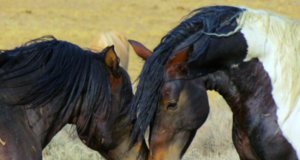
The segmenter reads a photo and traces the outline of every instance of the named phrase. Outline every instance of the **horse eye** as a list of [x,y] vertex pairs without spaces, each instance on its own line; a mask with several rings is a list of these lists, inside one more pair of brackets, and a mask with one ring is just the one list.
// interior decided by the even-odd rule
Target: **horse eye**
[[174,110],[177,108],[177,103],[175,102],[170,102],[167,107],[167,109]]

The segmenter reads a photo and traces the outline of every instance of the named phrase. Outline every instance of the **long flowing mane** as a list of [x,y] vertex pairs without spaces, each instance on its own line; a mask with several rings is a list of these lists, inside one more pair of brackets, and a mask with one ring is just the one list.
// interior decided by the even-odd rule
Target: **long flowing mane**
[[[225,6],[216,6],[212,7],[208,7],[196,9],[188,15],[186,19],[181,22],[178,26],[173,29],[165,36],[163,38],[161,42],[155,49],[153,54],[146,62],[140,76],[140,82],[135,96],[131,108],[133,114],[137,113],[138,115],[135,128],[132,136],[134,140],[142,136],[149,124],[152,120],[160,99],[160,92],[162,84],[163,84],[164,68],[165,63],[172,54],[174,50],[179,50],[186,46],[192,45],[194,50],[192,54],[189,57],[189,61],[193,61],[203,54],[209,42],[208,39],[210,34],[229,34],[235,32],[235,30],[224,30],[227,32],[223,32],[225,27],[234,23],[236,23],[236,19],[244,10],[240,8]],[[201,42],[197,40],[201,38]]]
[[71,112],[68,108],[76,105],[80,105],[90,111],[90,114],[86,115],[89,119],[95,110],[101,107],[101,112],[109,116],[111,100],[111,93],[108,71],[105,66],[102,54],[96,54],[88,50],[84,50],[77,46],[68,42],[58,40],[51,36],[47,36],[30,41],[15,49],[1,51],[0,58],[0,102],[5,105],[14,107],[15,106],[38,107],[42,107],[49,104],[55,104],[52,108],[63,108],[61,112]]

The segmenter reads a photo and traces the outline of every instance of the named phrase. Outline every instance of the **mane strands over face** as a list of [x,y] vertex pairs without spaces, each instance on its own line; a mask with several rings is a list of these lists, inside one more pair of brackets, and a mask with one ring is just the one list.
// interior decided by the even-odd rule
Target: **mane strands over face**
[[229,32],[234,32],[234,30],[225,30],[226,32],[221,31],[228,25],[235,23],[237,18],[243,10],[241,8],[226,6],[215,6],[211,7],[200,8],[194,11],[176,27],[169,32],[166,36],[164,36],[161,42],[154,50],[153,54],[146,62],[140,76],[140,82],[131,107],[133,118],[137,112],[138,116],[136,122],[135,129],[133,133],[133,138],[143,135],[147,127],[152,120],[160,99],[161,92],[161,87],[164,82],[164,67],[166,63],[175,50],[179,50],[187,46],[191,46],[194,50],[189,56],[189,61],[193,61],[203,54],[208,44],[209,34],[226,34]]

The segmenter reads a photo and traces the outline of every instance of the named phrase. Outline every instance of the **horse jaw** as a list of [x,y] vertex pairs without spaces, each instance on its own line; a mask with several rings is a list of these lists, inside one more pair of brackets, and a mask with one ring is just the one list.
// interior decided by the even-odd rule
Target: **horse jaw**
[[296,150],[298,157],[300,157],[300,127],[295,127],[295,123],[300,121],[300,85],[298,81],[300,76],[300,72],[298,70],[300,67],[299,61],[300,57],[299,53],[300,51],[300,25],[284,18],[264,11],[256,11],[247,9],[239,20],[239,23],[242,27],[241,32],[244,35],[248,45],[248,51],[247,56],[244,61],[248,61],[254,58],[258,58],[271,79],[272,89],[272,95],[277,106],[276,115],[277,113],[278,123],[284,135]]

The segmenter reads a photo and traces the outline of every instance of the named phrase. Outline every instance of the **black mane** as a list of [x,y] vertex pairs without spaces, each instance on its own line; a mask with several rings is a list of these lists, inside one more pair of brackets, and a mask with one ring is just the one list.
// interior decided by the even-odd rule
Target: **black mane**
[[109,116],[111,104],[111,92],[109,78],[109,73],[104,63],[102,54],[96,54],[91,51],[82,49],[78,46],[65,41],[58,40],[51,36],[47,36],[27,42],[22,46],[12,50],[2,50],[0,56],[0,103],[9,106],[23,106],[32,108],[45,106],[52,103],[54,109],[57,103],[63,112],[72,112],[68,108],[79,104],[91,113],[86,115],[89,119],[95,111],[100,109],[105,115]]
[[135,128],[132,137],[134,141],[141,137],[152,120],[160,99],[160,94],[161,88],[164,82],[163,75],[164,77],[164,66],[169,58],[175,50],[179,50],[187,46],[192,46],[193,51],[189,56],[189,62],[193,62],[203,54],[209,42],[209,33],[221,34],[233,31],[224,29],[227,26],[236,23],[236,19],[244,9],[227,6],[214,6],[212,7],[206,7],[197,9],[190,13],[187,18],[165,36],[163,38],[161,42],[155,49],[153,55],[149,57],[144,66],[140,76],[140,80],[137,91],[131,106],[132,116],[134,119],[136,112],[138,116],[136,120]]

